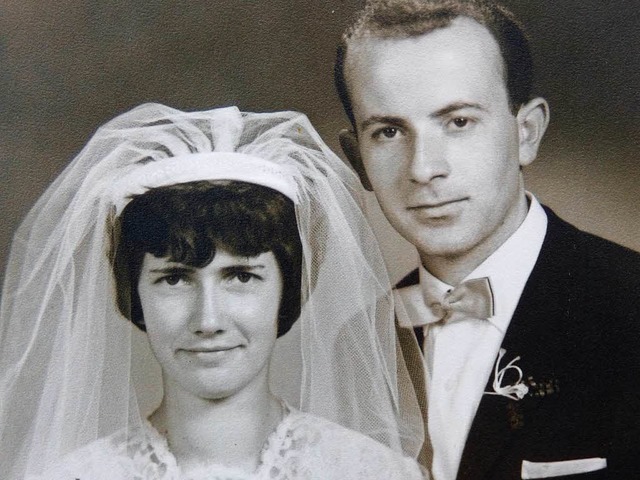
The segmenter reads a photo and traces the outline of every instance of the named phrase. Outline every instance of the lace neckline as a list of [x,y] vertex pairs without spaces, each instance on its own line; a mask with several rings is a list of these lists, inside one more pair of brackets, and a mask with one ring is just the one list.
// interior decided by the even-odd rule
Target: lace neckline
[[[198,478],[211,475],[213,471],[227,475],[230,479],[241,478],[261,478],[266,474],[265,470],[272,467],[271,457],[276,454],[287,438],[287,433],[290,429],[297,412],[281,400],[283,418],[278,425],[268,436],[260,452],[258,465],[252,473],[240,468],[217,463],[211,463],[192,468],[185,474],[177,463],[177,459],[171,451],[166,437],[155,428],[147,418],[143,422],[143,435],[147,438],[150,449],[154,454],[151,458],[155,456],[158,467],[169,472],[176,472],[176,478]],[[144,462],[148,462],[148,456]]]

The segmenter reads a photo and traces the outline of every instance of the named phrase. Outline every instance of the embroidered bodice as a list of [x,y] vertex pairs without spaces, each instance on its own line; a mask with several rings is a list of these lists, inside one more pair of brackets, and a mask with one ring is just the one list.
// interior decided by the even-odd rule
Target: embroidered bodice
[[423,478],[417,465],[412,459],[406,458],[368,437],[316,416],[292,410],[269,437],[262,451],[258,468],[252,473],[219,464],[207,465],[186,472],[182,472],[168,446],[165,438],[147,422],[142,428],[128,435],[122,431],[94,442],[71,454],[38,479],[122,480],[278,480],[301,479],[334,480],[359,479],[365,480],[419,479]]

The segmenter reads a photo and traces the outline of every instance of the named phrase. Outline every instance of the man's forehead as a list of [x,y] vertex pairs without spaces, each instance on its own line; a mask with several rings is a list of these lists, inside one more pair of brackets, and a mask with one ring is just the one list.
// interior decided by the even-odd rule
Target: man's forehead
[[500,49],[497,41],[485,26],[470,17],[456,17],[448,26],[433,29],[423,34],[411,36],[392,36],[370,33],[364,33],[349,40],[345,64],[347,72],[357,66],[361,68],[376,62],[376,59],[385,54],[390,58],[385,60],[393,59],[400,52],[411,51],[417,58],[422,57],[427,61],[435,55],[446,55],[448,50],[452,47],[458,47],[465,51],[474,51],[483,55],[488,59],[497,54],[501,61]]
[[415,79],[442,78],[448,74],[449,81],[457,82],[467,77],[481,84],[498,79],[506,80],[505,66],[498,43],[486,27],[467,17],[459,17],[448,26],[417,36],[405,38],[391,38],[366,36],[356,39],[349,45],[345,63],[345,77],[353,102],[361,94],[367,96],[384,94],[373,90],[391,88],[390,82],[397,86],[405,82],[409,85],[416,85]]

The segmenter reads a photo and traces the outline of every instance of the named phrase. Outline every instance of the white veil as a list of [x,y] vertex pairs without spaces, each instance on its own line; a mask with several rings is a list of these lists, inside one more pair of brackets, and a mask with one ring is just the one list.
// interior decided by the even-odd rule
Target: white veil
[[[270,374],[273,391],[292,405],[368,435],[409,456],[416,457],[423,441],[422,418],[396,339],[391,288],[378,246],[360,208],[361,187],[357,178],[324,143],[304,115],[294,112],[242,113],[234,107],[200,112],[183,112],[156,104],[146,104],[122,115],[103,126],[38,201],[15,234],[3,289],[0,316],[0,461],[5,479],[15,479],[40,472],[47,464],[92,441],[123,428],[137,428],[141,421],[131,364],[138,361],[132,352],[133,325],[117,312],[112,273],[107,255],[113,219],[132,195],[154,186],[217,178],[234,179],[234,158],[262,159],[266,170],[245,163],[241,180],[266,184],[294,198],[299,231],[303,247],[302,313],[291,332],[279,339]],[[222,159],[227,169],[201,166]],[[187,167],[189,160],[198,157],[195,168]]]

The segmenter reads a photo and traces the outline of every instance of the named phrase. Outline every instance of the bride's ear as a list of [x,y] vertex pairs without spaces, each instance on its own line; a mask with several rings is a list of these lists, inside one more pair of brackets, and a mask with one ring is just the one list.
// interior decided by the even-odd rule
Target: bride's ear
[[359,177],[364,188],[369,191],[373,191],[373,189],[366,173],[359,149],[359,144],[357,134],[352,130],[344,129],[339,132],[339,139],[342,150]]

